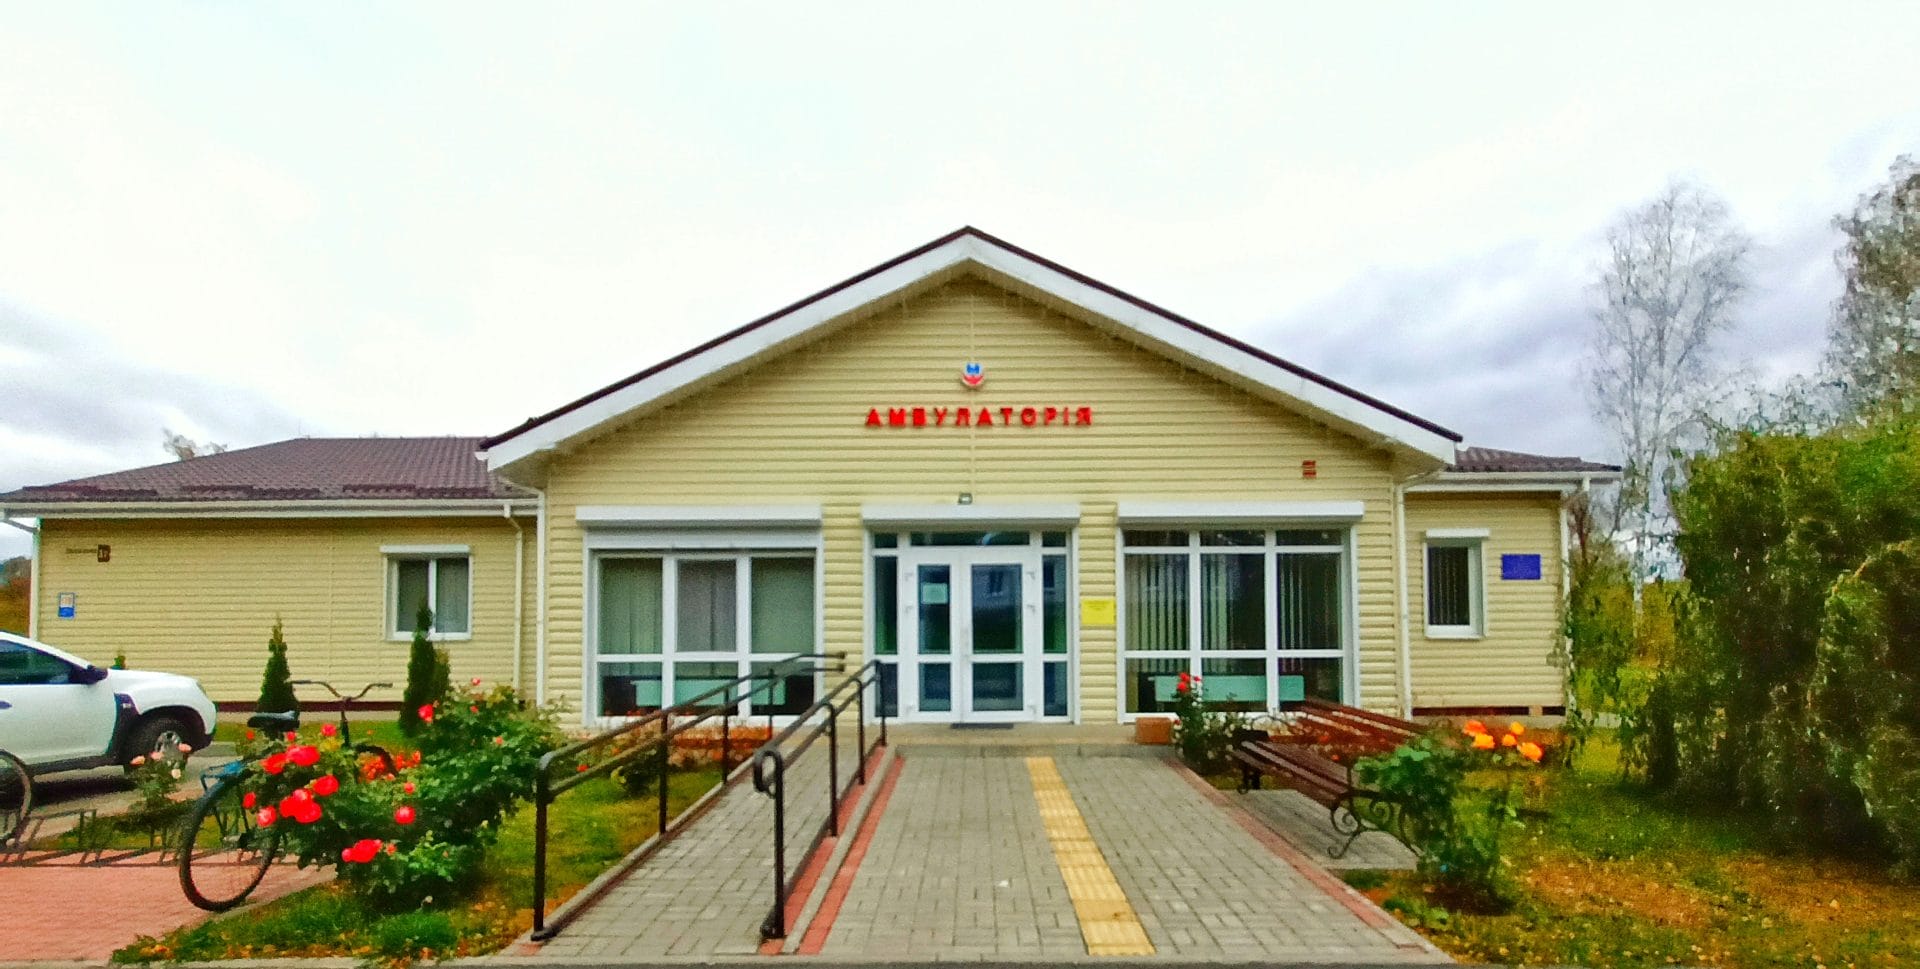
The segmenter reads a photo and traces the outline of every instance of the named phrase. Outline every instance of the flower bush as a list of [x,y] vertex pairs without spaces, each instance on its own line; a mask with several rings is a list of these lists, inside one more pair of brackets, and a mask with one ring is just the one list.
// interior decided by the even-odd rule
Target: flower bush
[[[1478,720],[1468,721],[1457,738],[1425,734],[1384,755],[1362,759],[1354,765],[1356,779],[1398,805],[1402,815],[1402,831],[1419,856],[1418,871],[1457,906],[1486,911],[1505,911],[1515,902],[1516,892],[1501,849],[1505,834],[1520,826],[1514,780],[1519,770],[1541,763],[1546,751],[1538,742],[1526,739],[1526,727],[1516,721],[1497,735]],[[1498,781],[1487,786],[1469,783],[1473,774],[1485,771],[1497,772]]]
[[1182,671],[1179,676],[1173,703],[1173,711],[1178,718],[1173,730],[1173,742],[1181,757],[1199,774],[1212,774],[1228,769],[1231,765],[1230,755],[1234,732],[1246,726],[1246,718],[1236,712],[1208,709],[1203,694],[1202,677]]
[[243,802],[260,826],[280,829],[283,848],[303,865],[333,865],[344,883],[385,903],[406,908],[469,885],[502,820],[530,793],[537,760],[561,740],[549,714],[524,708],[508,686],[483,691],[477,679],[470,687],[415,710],[421,723],[414,753],[396,754],[394,771],[376,757],[357,754],[343,745],[332,724],[266,739],[256,745],[257,767],[245,781]]
[[154,837],[176,825],[190,807],[190,803],[176,799],[175,794],[184,782],[186,763],[193,747],[182,742],[174,749],[160,749],[133,758],[129,763],[128,775],[134,784],[136,800],[115,823],[123,830],[142,832]]

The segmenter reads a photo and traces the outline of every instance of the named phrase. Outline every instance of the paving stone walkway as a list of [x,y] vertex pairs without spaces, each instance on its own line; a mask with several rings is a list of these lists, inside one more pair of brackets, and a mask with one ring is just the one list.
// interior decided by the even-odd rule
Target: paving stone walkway
[[821,955],[826,958],[925,960],[1085,959],[1086,952],[1075,912],[1041,821],[1026,762],[1018,757],[924,757],[907,754],[898,783]]
[[[588,957],[627,962],[695,961],[752,957],[759,952],[761,923],[772,905],[773,799],[753,790],[750,779],[743,779],[699,818],[613,888],[554,939],[544,944],[534,958],[564,960]],[[791,872],[799,869],[813,834],[827,815],[827,739],[823,737],[788,769],[787,857]],[[842,737],[842,784],[852,767],[852,738]]]
[[[211,916],[188,902],[180,890],[176,867],[139,861],[108,865],[43,864],[0,868],[0,961],[102,961],[142,935],[159,935],[181,926],[195,924]],[[255,904],[325,880],[329,873],[287,864],[274,866],[251,898]]]
[[1277,856],[1167,762],[1129,758],[1062,758],[1058,765],[1090,828],[1161,956],[1212,961],[1272,961],[1447,962],[1410,930],[1389,919],[1374,925],[1295,865]]

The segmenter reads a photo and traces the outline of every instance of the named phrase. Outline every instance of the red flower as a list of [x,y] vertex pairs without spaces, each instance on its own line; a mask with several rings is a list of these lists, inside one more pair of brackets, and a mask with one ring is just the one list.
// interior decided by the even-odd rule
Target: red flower
[[307,767],[314,765],[319,759],[319,752],[316,747],[309,745],[300,745],[289,748],[287,752],[287,759],[297,766]]
[[320,728],[322,735],[328,737],[334,737],[337,733],[337,726],[332,723],[325,723]]
[[417,714],[423,722],[432,723],[434,716],[434,708],[432,704],[426,704],[418,708]]
[[256,735],[254,730],[249,729],[245,733],[245,740],[251,741],[255,739]]
[[414,808],[407,805],[403,805],[396,810],[394,814],[394,819],[398,824],[405,825],[411,825],[416,820],[416,813]]
[[261,765],[265,772],[272,775],[277,775],[283,772],[288,762],[287,755],[280,753],[275,753],[265,758]]
[[382,848],[383,843],[376,839],[362,839],[341,852],[343,860],[353,863],[366,863],[372,861]]
[[311,801],[313,797],[313,793],[305,788],[298,788],[288,794],[289,799],[297,803]]
[[416,790],[415,784],[411,782],[407,782],[403,784],[403,792],[409,794],[414,794]]
[[291,742],[298,739],[298,735],[296,731],[288,731],[285,735],[285,740]]
[[255,817],[257,822],[260,827],[269,827],[278,819],[278,815],[272,807],[260,808]]
[[478,709],[477,705],[470,705],[470,713],[478,714]]
[[578,764],[576,768],[577,772],[585,772],[589,769],[588,765],[584,764]]
[[296,809],[291,815],[298,824],[312,824],[322,816],[322,809],[317,801],[307,800],[300,803]]
[[242,799],[243,807],[250,810],[256,806],[257,798],[255,792],[246,792]]
[[313,794],[322,797],[329,796],[337,792],[340,786],[338,778],[334,775],[328,774],[317,778],[312,785]]
[[471,679],[471,684],[476,687],[480,686],[482,683],[482,679],[479,677],[475,677]]

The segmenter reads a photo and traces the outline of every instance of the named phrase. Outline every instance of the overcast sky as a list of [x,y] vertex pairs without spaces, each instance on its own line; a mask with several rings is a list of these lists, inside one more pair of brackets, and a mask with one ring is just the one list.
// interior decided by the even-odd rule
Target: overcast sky
[[971,224],[1452,427],[1477,444],[1605,457],[1576,375],[1589,327],[1588,292],[1606,222],[1679,176],[1719,191],[1761,246],[1736,354],[1774,378],[1813,366],[1837,284],[1830,219],[1920,143],[1920,4],[1607,6],[1602,20],[1544,5],[1407,4],[1331,16],[1290,4],[657,5],[0,3],[0,490],[161,461],[161,427],[239,447],[297,435],[493,433],[963,224]]

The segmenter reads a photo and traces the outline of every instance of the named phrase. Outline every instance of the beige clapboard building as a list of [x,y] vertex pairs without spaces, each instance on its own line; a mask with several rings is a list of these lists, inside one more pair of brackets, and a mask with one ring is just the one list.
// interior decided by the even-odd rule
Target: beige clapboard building
[[[256,694],[270,625],[282,620],[296,675],[352,683],[401,679],[414,616],[427,605],[458,674],[509,683],[588,722],[654,709],[789,656],[828,653],[882,661],[887,715],[924,722],[1112,722],[1167,709],[1180,672],[1200,674],[1208,698],[1252,711],[1318,696],[1390,711],[1559,712],[1565,700],[1555,657],[1569,494],[1617,476],[1607,465],[1466,446],[1442,427],[975,230],[963,229],[492,438],[304,439],[0,494],[7,516],[38,519],[33,634],[86,657],[195,674],[220,701],[246,703]],[[803,709],[818,687],[803,676],[757,699],[758,713]]]

